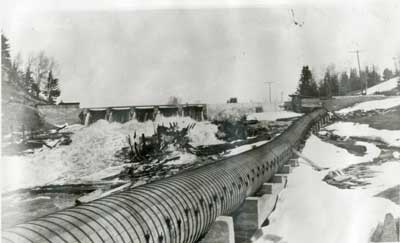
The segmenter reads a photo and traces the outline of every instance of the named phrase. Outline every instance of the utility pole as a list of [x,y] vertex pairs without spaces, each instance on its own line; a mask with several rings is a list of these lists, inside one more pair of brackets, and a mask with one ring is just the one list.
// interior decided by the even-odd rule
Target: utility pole
[[270,82],[266,82],[267,85],[268,83],[269,91],[269,103],[271,104],[272,103],[271,96],[271,84],[275,82],[268,81]]
[[[399,73],[397,59],[398,61],[398,58],[396,57],[394,57],[392,58],[394,62],[395,70],[396,75]],[[399,63],[400,63],[400,59],[399,58]]]
[[[352,53],[356,53],[358,66],[359,70],[359,74],[361,82],[361,95],[363,92],[363,87],[362,83],[363,81],[361,68],[360,63],[359,53],[361,52],[360,50],[357,50],[353,51],[349,51]],[[367,82],[368,81],[364,80],[365,86],[365,95],[367,95]]]

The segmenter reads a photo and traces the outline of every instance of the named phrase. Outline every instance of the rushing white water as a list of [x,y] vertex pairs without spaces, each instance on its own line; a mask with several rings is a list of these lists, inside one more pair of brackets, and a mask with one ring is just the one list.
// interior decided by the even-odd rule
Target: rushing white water
[[91,116],[90,112],[88,112],[85,117],[84,125],[87,126],[89,125],[90,120],[90,116]]
[[[126,141],[126,137],[135,133],[139,135],[143,133],[147,136],[151,136],[154,132],[158,124],[169,125],[170,122],[177,122],[179,128],[187,127],[189,124],[196,123],[196,126],[190,131],[188,135],[193,145],[204,145],[222,143],[214,136],[217,131],[216,126],[208,122],[198,122],[186,117],[158,117],[155,122],[149,121],[143,123],[133,120],[123,124],[114,122],[110,123],[104,120],[100,120],[93,124],[87,127],[81,126],[73,126],[69,129],[75,133],[71,136],[72,142],[69,146],[60,146],[53,149],[44,148],[32,154],[24,156],[8,156],[2,157],[1,169],[2,181],[2,192],[46,184],[53,184],[76,183],[91,182],[120,172],[124,166],[123,162],[117,160],[114,156],[115,152],[128,145]],[[192,160],[194,160],[196,156],[191,156]],[[186,160],[190,157],[186,156]]]

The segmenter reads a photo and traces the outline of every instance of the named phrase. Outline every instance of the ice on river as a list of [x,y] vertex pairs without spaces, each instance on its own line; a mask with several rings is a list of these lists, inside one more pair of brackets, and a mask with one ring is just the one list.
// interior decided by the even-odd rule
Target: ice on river
[[[360,188],[345,190],[329,185],[322,180],[329,171],[316,171],[306,164],[300,164],[288,177],[287,188],[282,191],[276,209],[269,218],[270,224],[262,229],[262,235],[254,241],[259,242],[320,243],[343,243],[368,242],[370,236],[378,222],[382,221],[386,213],[391,213],[396,217],[400,216],[400,207],[391,201],[380,197],[373,197],[377,193],[395,185],[399,184],[400,164],[399,160],[385,163],[379,166],[371,166],[372,170],[380,171],[374,178],[369,179],[370,185]],[[312,135],[307,141],[302,153],[307,157],[311,158],[330,167],[337,167],[338,163],[342,166],[363,161],[365,162],[376,156],[375,148],[371,150],[367,147],[367,156],[361,157],[349,154],[343,149],[324,142]],[[280,241],[267,240],[273,238],[271,235],[282,237]]]
[[198,122],[186,117],[160,117],[154,122],[150,121],[142,123],[133,120],[124,124],[116,123],[110,123],[104,120],[100,120],[88,127],[83,127],[75,126],[71,128],[74,132],[71,138],[73,142],[67,146],[60,146],[53,149],[44,148],[32,154],[24,156],[6,156],[1,159],[2,192],[23,188],[32,187],[47,184],[59,184],[92,182],[111,175],[117,174],[123,169],[124,165],[121,161],[115,159],[114,153],[123,147],[127,146],[126,135],[133,135],[135,131],[139,136],[142,132],[147,136],[153,135],[158,123],[168,126],[170,122],[177,122],[179,127],[185,127],[192,123],[196,122],[196,126],[189,132],[189,137],[192,141],[192,145],[203,145],[221,143],[215,136],[217,130],[217,126],[205,121],[203,122]]

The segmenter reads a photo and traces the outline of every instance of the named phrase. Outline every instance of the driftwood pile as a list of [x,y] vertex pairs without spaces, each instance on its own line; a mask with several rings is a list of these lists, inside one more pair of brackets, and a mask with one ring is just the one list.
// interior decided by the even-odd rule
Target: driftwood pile
[[117,152],[115,156],[122,159],[128,163],[140,162],[143,163],[149,163],[153,161],[158,161],[161,163],[165,163],[172,160],[179,159],[179,157],[170,157],[172,150],[176,150],[186,152],[192,152],[195,148],[190,144],[190,140],[188,136],[189,131],[195,127],[195,122],[181,129],[179,128],[177,123],[170,123],[168,127],[163,125],[158,125],[153,136],[147,137],[143,134],[139,135],[135,131],[133,135],[128,135],[126,138],[128,146],[124,147],[119,151]]
[[71,138],[72,132],[62,132],[61,130],[66,127],[66,125],[52,130],[48,130],[26,131],[23,127],[21,132],[12,133],[10,138],[8,140],[3,140],[3,144],[7,144],[2,148],[4,154],[8,155],[12,155],[28,153],[32,153],[34,149],[45,147],[51,149],[56,147],[60,145],[68,145],[72,142]]

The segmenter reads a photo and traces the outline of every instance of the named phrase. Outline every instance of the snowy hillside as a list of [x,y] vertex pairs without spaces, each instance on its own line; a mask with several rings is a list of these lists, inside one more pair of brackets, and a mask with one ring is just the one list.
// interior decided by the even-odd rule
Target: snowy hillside
[[[329,171],[315,171],[300,159],[300,166],[289,174],[287,188],[281,192],[276,210],[271,215],[269,219],[270,224],[262,229],[262,233],[253,239],[256,243],[289,242],[335,243],[340,242],[350,243],[359,242],[369,242],[369,238],[373,229],[386,213],[390,213],[396,217],[400,216],[400,207],[391,201],[384,198],[374,196],[378,193],[399,183],[398,178],[400,171],[400,164],[398,160],[390,160],[382,164],[371,164],[367,167],[375,172],[374,176],[365,179],[367,185],[349,190],[339,189],[322,181]],[[351,154],[346,150],[326,142],[313,135],[307,141],[303,150],[302,154],[314,161],[318,161],[319,165],[326,166],[331,170],[362,162],[371,162],[379,156],[382,150],[370,142],[357,142],[366,147],[365,156],[358,156]]]
[[373,94],[377,92],[380,92],[389,91],[397,87],[398,83],[399,77],[395,77],[395,78],[390,79],[379,84],[371,87],[367,89],[367,94]]
[[389,109],[400,105],[400,97],[392,97],[394,98],[389,98],[380,100],[376,100],[359,103],[351,107],[342,109],[337,112],[337,113],[341,114],[345,114],[359,110],[364,111],[368,111],[376,109]]

